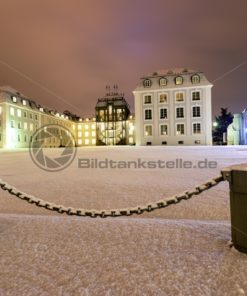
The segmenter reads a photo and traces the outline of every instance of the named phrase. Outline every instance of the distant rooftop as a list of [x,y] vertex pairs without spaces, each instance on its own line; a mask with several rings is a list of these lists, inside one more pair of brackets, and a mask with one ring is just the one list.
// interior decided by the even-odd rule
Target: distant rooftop
[[201,73],[203,72],[187,68],[173,68],[169,69],[163,69],[156,71],[153,72],[146,75],[143,75],[143,77],[151,77],[162,76],[177,75],[181,75],[197,73]]

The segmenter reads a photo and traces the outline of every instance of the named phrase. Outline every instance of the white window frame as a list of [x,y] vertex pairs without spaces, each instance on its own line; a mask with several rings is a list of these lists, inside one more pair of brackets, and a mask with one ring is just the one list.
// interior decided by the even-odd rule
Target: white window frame
[[[186,124],[183,122],[179,123],[176,123],[176,128],[175,132],[176,136],[186,136]],[[184,134],[177,134],[177,126],[180,125],[184,125]]]
[[[164,92],[160,93],[158,95],[158,104],[162,105],[166,104],[167,106],[168,102],[168,93]],[[160,96],[162,95],[166,95],[167,99],[167,101],[165,102],[160,102]]]
[[[143,80],[143,87],[146,88],[150,88],[152,86],[152,82],[151,79],[147,78]],[[146,84],[145,82],[146,82],[149,81],[149,85]]]
[[[185,111],[185,107],[183,106],[177,106],[175,109],[175,119],[181,120],[179,119],[185,119]],[[183,114],[184,116],[182,117],[177,117],[177,109],[178,109],[181,108],[183,109]]]
[[[163,137],[165,137],[169,135],[169,125],[166,123],[163,123],[159,124],[159,135]],[[166,125],[167,127],[167,134],[165,135],[161,134],[161,127],[162,125]]]
[[[202,100],[202,91],[200,90],[195,90],[197,89],[191,91],[191,102],[201,102]],[[193,100],[193,93],[196,93],[194,92],[199,92],[200,94],[200,99],[198,100]]]
[[[199,74],[193,74],[191,77],[191,83],[194,84],[199,84],[201,82],[201,78]],[[199,82],[193,82],[193,77],[199,77]]]
[[[168,120],[169,119],[168,112],[168,108],[166,107],[160,107],[159,110],[159,120],[163,120],[161,121],[165,120]],[[167,111],[167,117],[165,118],[161,118],[161,109],[166,109]]]
[[[202,135],[202,122],[192,122],[192,134],[195,135]],[[194,124],[200,124],[200,133],[194,133],[194,127],[193,129]]]
[[[153,108],[145,108],[143,114],[144,121],[153,121]],[[146,119],[145,116],[145,111],[147,110],[151,110],[152,114],[152,119]]]
[[[146,106],[154,104],[153,103],[153,98],[152,94],[144,94],[143,97],[143,105]],[[145,97],[147,96],[151,96],[151,103],[145,103]]]
[[[159,86],[162,87],[167,86],[168,82],[167,78],[165,77],[160,77],[159,82]],[[167,82],[165,84],[161,84],[161,81],[164,80]]]
[[[175,103],[178,104],[184,104],[185,102],[185,91],[176,91],[175,93],[175,97],[174,100],[175,98]],[[178,93],[182,93],[183,95],[183,101],[177,101],[177,95]]]
[[[154,132],[153,125],[154,124],[144,124],[144,128],[143,133],[144,131],[144,136],[145,138],[149,138],[153,137]],[[146,126],[152,126],[152,135],[146,135]]]
[[[199,105],[195,105],[191,106],[191,117],[194,118],[201,118],[202,116],[202,107]],[[196,108],[194,107],[200,108],[200,116],[193,116],[193,108]]]
[[[184,81],[184,78],[180,75],[179,75],[175,77],[174,81],[175,85],[183,85]],[[182,80],[182,82],[181,83],[177,83],[177,78],[181,78]]]

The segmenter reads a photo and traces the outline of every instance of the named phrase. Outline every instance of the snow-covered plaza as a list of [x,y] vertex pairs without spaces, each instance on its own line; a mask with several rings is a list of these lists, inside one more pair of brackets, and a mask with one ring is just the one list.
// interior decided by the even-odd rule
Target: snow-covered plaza
[[[229,246],[231,238],[229,198],[229,186],[227,182],[223,182],[217,186],[187,201],[148,213],[129,217],[96,219],[63,215],[34,206],[11,195],[4,191],[0,191],[0,295],[149,295],[247,295],[247,255],[239,252]],[[0,151],[0,178],[23,191],[48,201],[77,208],[100,209],[126,208],[162,199],[187,190],[219,175],[222,168],[235,164],[247,162],[247,147],[96,147],[79,149],[73,163],[63,171],[51,173],[41,170],[32,162],[28,150]],[[116,161],[136,161],[139,157],[144,161],[171,160],[180,159],[194,162],[207,160],[217,162],[217,168],[164,168],[94,169],[78,168],[78,158],[103,160],[107,158]]]

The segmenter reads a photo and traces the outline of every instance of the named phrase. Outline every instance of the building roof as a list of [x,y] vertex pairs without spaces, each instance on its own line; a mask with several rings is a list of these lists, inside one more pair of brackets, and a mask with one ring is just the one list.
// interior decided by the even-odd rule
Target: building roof
[[[206,86],[213,86],[207,79],[204,74],[203,72],[195,70],[188,68],[174,68],[170,69],[166,69],[158,70],[154,72],[144,75],[140,78],[139,82],[134,91],[142,91],[145,89],[155,90],[159,89],[180,88],[195,86],[193,87]],[[175,85],[175,78],[180,75],[183,79],[183,83],[179,85]],[[200,78],[200,82],[195,84],[191,80],[192,76],[197,74]],[[144,87],[143,82],[147,79],[151,80],[151,86],[149,87]],[[159,82],[161,78],[165,78],[167,82],[167,85],[164,85],[160,86]]]
[[[32,99],[27,97],[13,88],[9,86],[0,86],[0,101],[9,102],[9,103],[18,105],[34,111],[44,113],[52,116],[56,116],[58,114],[62,116],[63,116],[63,114],[65,119],[69,119],[73,121],[79,121],[80,117],[79,116],[70,114],[65,112],[65,115],[64,113],[60,113],[55,110],[52,110],[48,108],[42,106],[38,103]],[[17,98],[16,99],[16,103],[13,102],[13,97]],[[26,105],[23,104],[24,99],[26,101]]]

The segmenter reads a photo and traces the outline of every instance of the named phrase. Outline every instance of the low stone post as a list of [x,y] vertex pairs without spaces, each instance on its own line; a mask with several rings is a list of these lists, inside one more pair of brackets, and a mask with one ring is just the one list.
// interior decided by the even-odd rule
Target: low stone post
[[234,247],[238,250],[242,252],[247,253],[247,164],[239,164],[241,165],[236,165],[223,169],[222,172],[224,179],[228,181],[230,186],[230,202],[231,218],[231,222],[232,240]]

